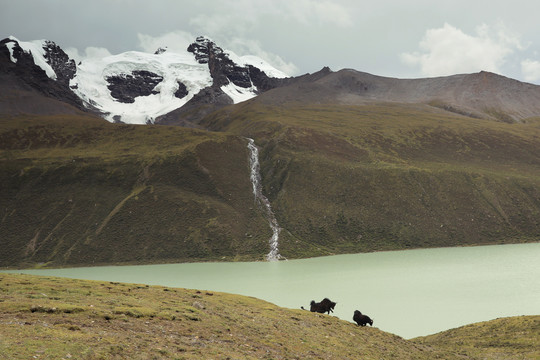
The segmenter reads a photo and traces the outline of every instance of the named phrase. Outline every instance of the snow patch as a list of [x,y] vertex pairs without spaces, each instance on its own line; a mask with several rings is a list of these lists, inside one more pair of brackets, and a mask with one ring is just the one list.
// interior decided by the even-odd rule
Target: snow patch
[[10,55],[10,59],[13,63],[17,63],[17,59],[14,56],[13,50],[16,43],[14,42],[7,42],[6,45],[9,51]]
[[256,56],[252,55],[239,56],[233,52],[229,50],[225,50],[225,52],[229,58],[239,66],[248,67],[246,66],[251,65],[259,69],[265,73],[268,77],[279,78],[288,78],[288,75],[278,70],[264,60]]
[[240,103],[241,102],[246,101],[256,96],[257,96],[257,88],[253,85],[249,88],[243,88],[235,85],[234,83],[230,82],[229,84],[221,87],[221,90],[226,94],[232,99],[234,104]]
[[241,56],[241,60],[245,62],[245,64],[254,66],[258,68],[265,73],[268,77],[279,78],[287,78],[290,76],[275,68],[271,65],[262,59],[256,56],[252,55]]

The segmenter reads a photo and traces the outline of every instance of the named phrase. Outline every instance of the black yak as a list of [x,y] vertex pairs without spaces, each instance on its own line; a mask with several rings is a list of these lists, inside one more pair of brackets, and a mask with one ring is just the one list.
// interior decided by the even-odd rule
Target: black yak
[[359,326],[366,326],[369,322],[370,326],[373,326],[373,321],[369,316],[365,315],[362,314],[359,310],[355,310],[353,317],[353,319],[357,324]]
[[[318,302],[318,303],[313,300],[311,301],[310,306],[310,311],[313,312],[322,313],[326,313],[331,314],[329,313],[334,311],[333,310],[337,302],[333,302],[327,298],[325,298],[320,302]],[[300,308],[304,309],[303,307]]]

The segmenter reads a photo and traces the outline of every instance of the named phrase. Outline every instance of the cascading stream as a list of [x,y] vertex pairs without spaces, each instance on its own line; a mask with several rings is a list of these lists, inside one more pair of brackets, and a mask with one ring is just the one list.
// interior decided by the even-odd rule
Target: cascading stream
[[269,261],[276,261],[282,258],[278,251],[279,239],[279,235],[281,231],[276,218],[271,208],[271,204],[262,191],[258,149],[255,145],[253,139],[248,138],[248,148],[250,152],[249,162],[250,168],[250,179],[252,184],[255,201],[262,205],[265,211],[270,227],[272,230],[273,234],[269,241],[270,251],[265,258]]

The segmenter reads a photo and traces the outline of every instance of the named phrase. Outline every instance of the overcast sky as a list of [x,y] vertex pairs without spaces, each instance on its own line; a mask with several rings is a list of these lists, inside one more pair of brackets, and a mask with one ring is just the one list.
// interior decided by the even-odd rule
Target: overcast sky
[[63,48],[81,57],[136,50],[153,52],[160,46],[185,49],[198,35],[207,35],[223,48],[231,50],[240,55],[258,55],[279,69],[291,75],[316,72],[326,65],[335,70],[350,68],[378,75],[403,78],[427,77],[476,72],[482,70],[490,71],[520,80],[540,84],[540,3],[536,0],[363,0],[196,0],[91,0],[0,0],[0,37],[14,36],[22,41],[41,39],[53,40]]

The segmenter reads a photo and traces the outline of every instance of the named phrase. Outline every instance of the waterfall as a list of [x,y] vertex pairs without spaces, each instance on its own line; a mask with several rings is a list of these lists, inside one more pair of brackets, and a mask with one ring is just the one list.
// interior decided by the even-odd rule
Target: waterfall
[[270,202],[262,192],[260,169],[259,160],[258,149],[255,145],[253,139],[248,138],[248,148],[250,152],[249,160],[250,170],[250,179],[252,184],[255,201],[262,205],[266,213],[266,215],[273,233],[271,238],[269,239],[270,251],[265,258],[269,261],[275,261],[282,258],[278,251],[279,239],[279,235],[281,231],[276,218],[271,208]]

